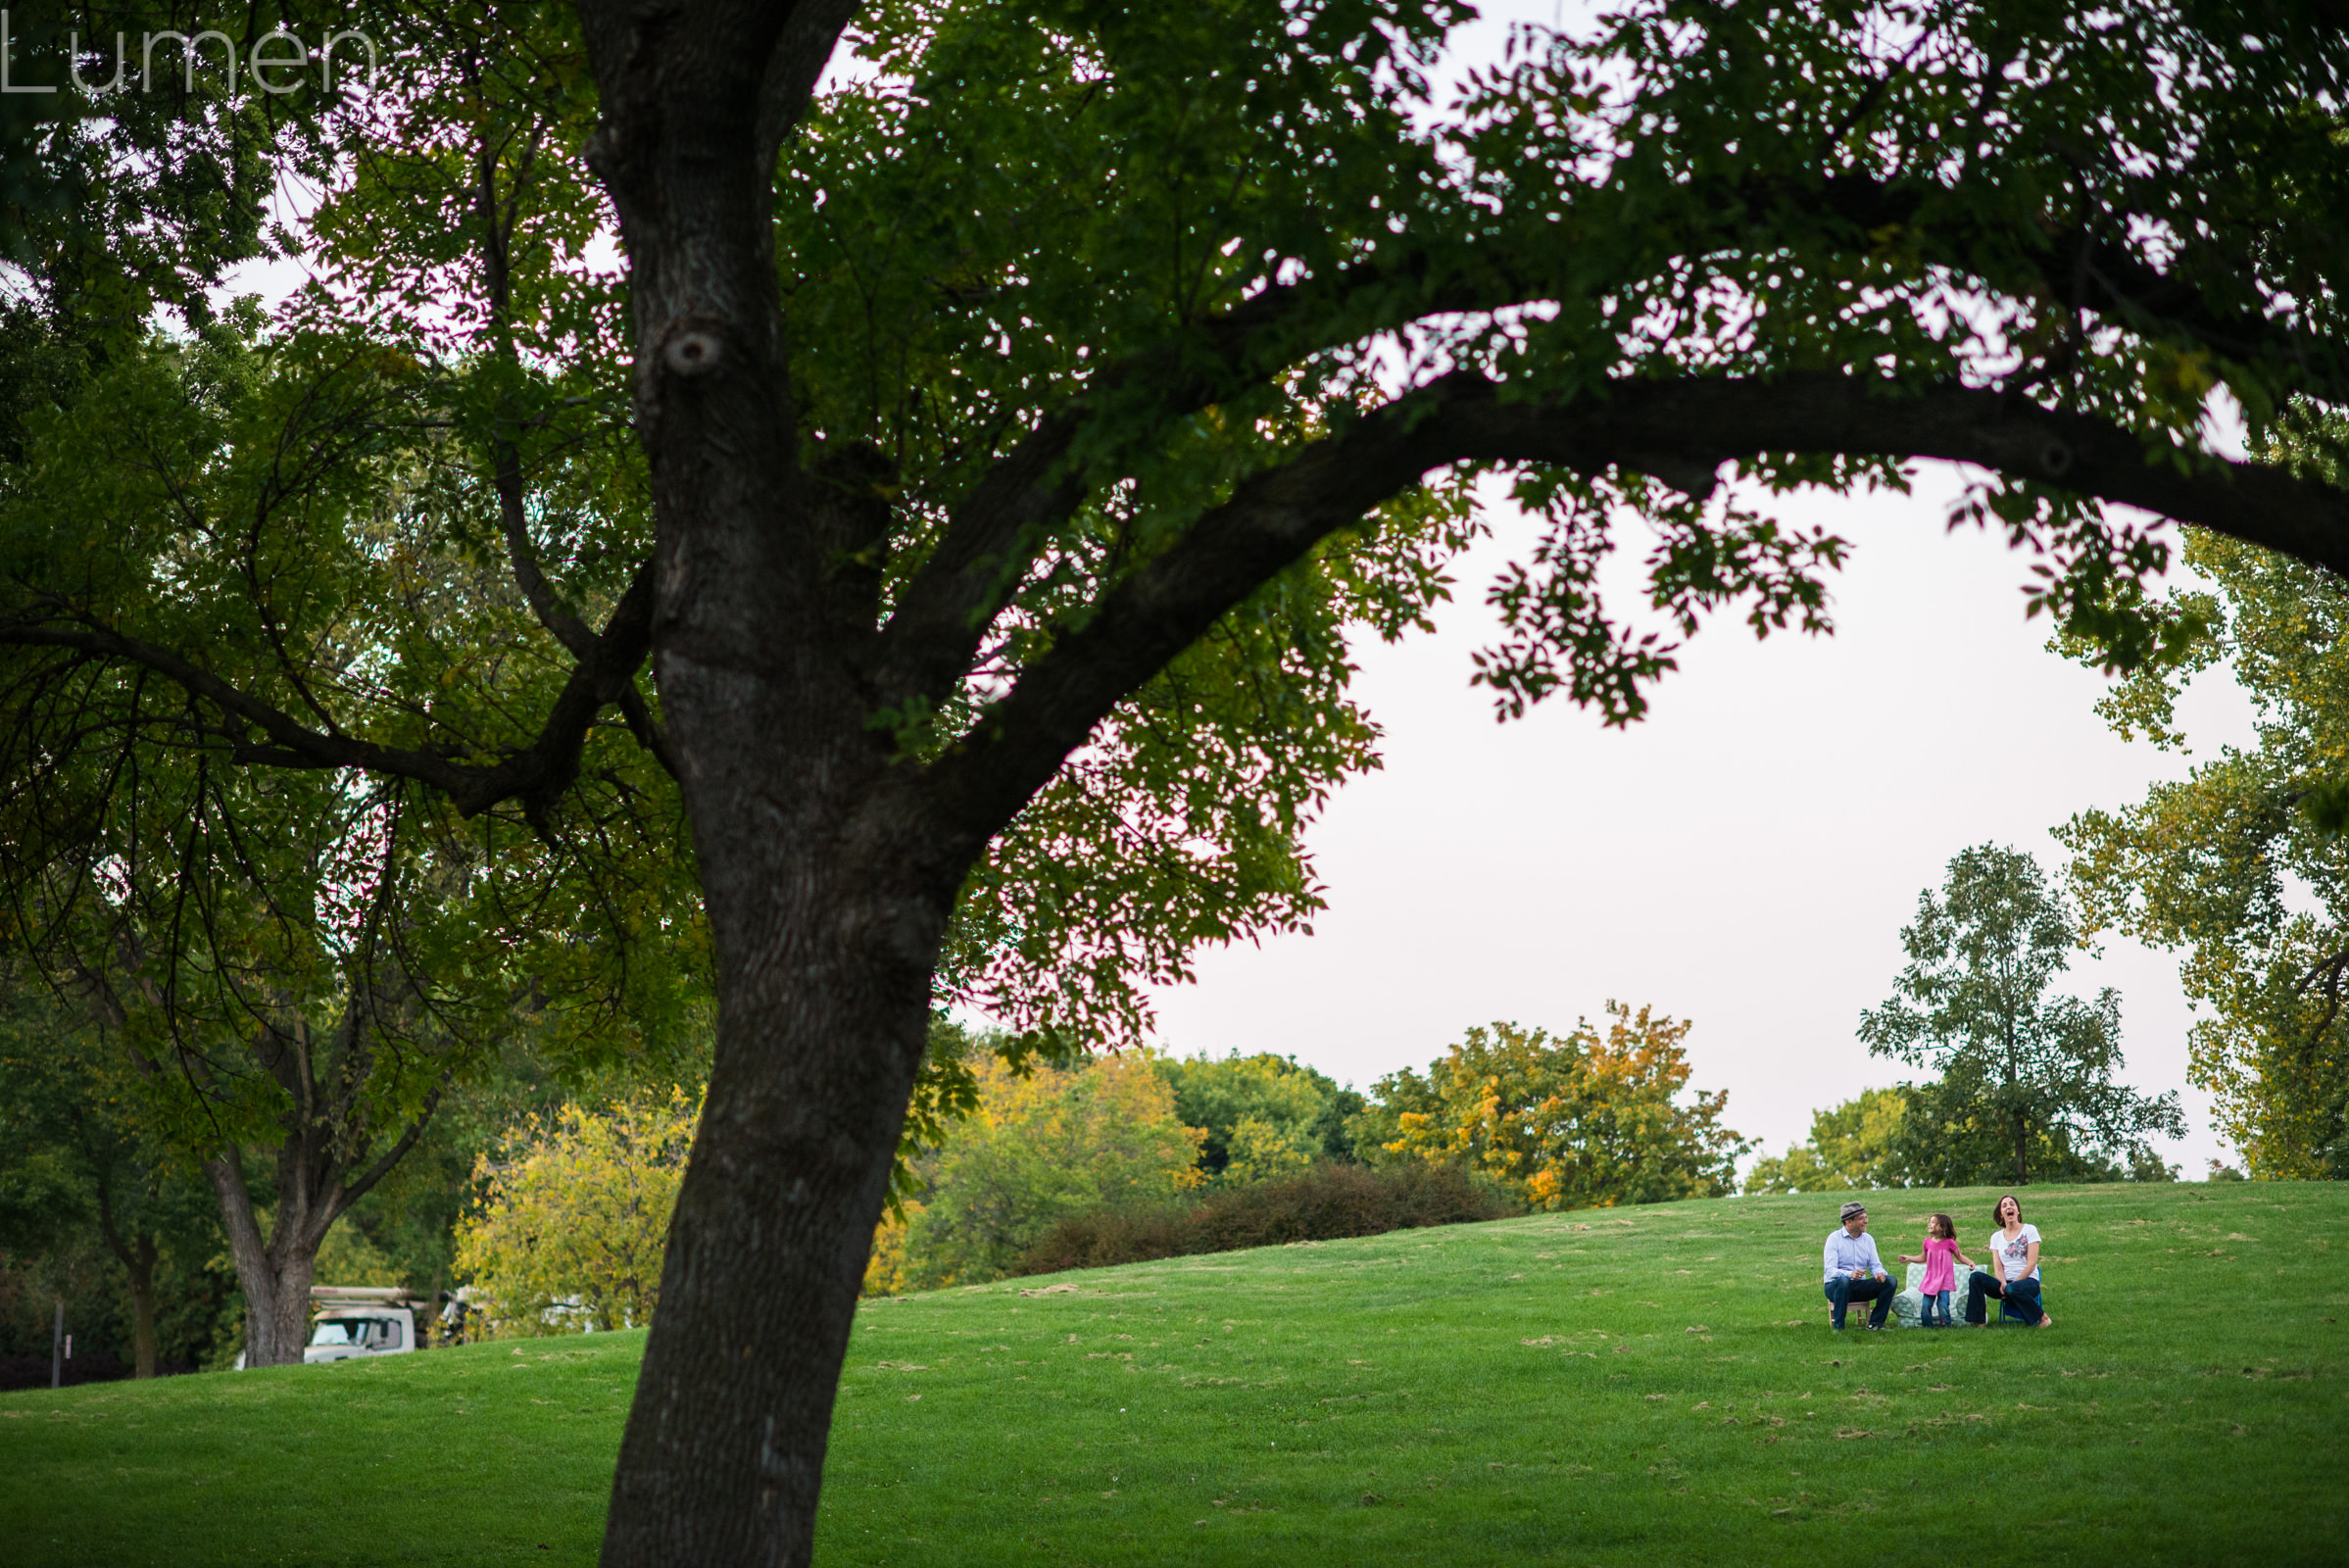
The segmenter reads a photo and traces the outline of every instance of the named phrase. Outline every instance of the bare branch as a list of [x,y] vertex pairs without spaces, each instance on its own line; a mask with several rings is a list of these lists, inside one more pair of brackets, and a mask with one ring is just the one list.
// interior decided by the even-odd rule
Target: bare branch
[[765,167],[771,169],[783,146],[805,113],[814,87],[844,29],[859,8],[858,0],[798,0],[768,61],[760,90],[757,132]]

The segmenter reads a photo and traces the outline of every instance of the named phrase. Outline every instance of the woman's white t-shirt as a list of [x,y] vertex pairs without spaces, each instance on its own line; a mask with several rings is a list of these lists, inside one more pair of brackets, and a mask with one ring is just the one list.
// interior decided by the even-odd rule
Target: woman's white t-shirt
[[2040,1236],[2034,1226],[2025,1223],[2010,1241],[2003,1226],[1992,1232],[1988,1244],[1989,1250],[2001,1257],[2000,1282],[2028,1279],[2038,1280],[2040,1276],[2036,1265],[2026,1271],[2030,1246],[2040,1241]]

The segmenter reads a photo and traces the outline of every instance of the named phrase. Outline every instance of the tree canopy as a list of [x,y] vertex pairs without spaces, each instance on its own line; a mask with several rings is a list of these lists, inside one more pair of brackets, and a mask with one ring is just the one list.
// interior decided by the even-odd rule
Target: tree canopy
[[[1785,488],[1898,486],[1917,458],[1981,468],[1962,514],[2041,554],[2032,600],[2121,668],[2175,653],[2195,634],[2143,586],[2171,558],[2167,517],[2338,570],[2349,565],[2349,497],[2325,471],[2217,455],[2203,439],[2206,400],[2224,386],[2259,435],[2341,400],[2345,37],[2338,0],[2178,0],[2129,6],[1638,0],[1571,36],[1529,28],[1456,96],[1430,84],[1456,0],[1234,0],[1150,17],[1077,0],[1013,12],[969,0],[618,0],[454,10],[354,0],[319,12],[379,32],[378,82],[254,121],[265,159],[330,155],[336,177],[299,234],[320,285],[244,345],[257,368],[226,412],[162,395],[184,340],[121,343],[0,484],[0,727],[44,767],[91,781],[66,823],[22,816],[6,830],[26,864],[122,805],[165,751],[244,790],[413,796],[413,819],[597,865],[659,866],[661,821],[687,826],[718,1006],[714,1067],[614,1490],[608,1563],[805,1561],[855,1296],[942,996],[986,1002],[1032,1051],[1136,1031],[1144,981],[1180,975],[1197,945],[1308,920],[1319,899],[1297,833],[1337,780],[1373,762],[1375,730],[1345,696],[1348,639],[1415,625],[1475,520],[1471,481],[1502,474],[1544,532],[1495,589],[1508,629],[1479,669],[1504,712],[1561,694],[1629,722],[1705,614],[1816,630],[1842,543],[1771,516]],[[73,213],[103,241],[132,238],[141,184],[168,172],[101,87],[72,123],[105,149]],[[165,231],[180,250],[235,245],[260,180],[238,180],[218,223]],[[1644,540],[1644,586],[1607,600],[1600,565],[1623,538]],[[59,447],[88,431],[124,454],[91,486]],[[105,569],[122,505],[133,567]],[[647,948],[598,936],[583,962]],[[589,923],[625,934],[627,900]]]
[[542,1126],[513,1129],[498,1148],[480,1154],[474,1173],[483,1200],[458,1226],[456,1261],[478,1293],[487,1334],[506,1336],[647,1326],[656,1320],[664,1245],[699,1105],[680,1089],[640,1093],[602,1109],[567,1102]]
[[1233,1053],[1221,1057],[1162,1058],[1158,1066],[1174,1090],[1175,1113],[1184,1124],[1199,1128],[1206,1135],[1199,1158],[1200,1172],[1209,1180],[1237,1187],[1300,1170],[1318,1158],[1348,1158],[1357,1152],[1350,1120],[1365,1108],[1364,1097],[1293,1058],[1266,1053],[1246,1056]]
[[2176,595],[2179,612],[2213,627],[2185,661],[2142,669],[2100,706],[2117,730],[2182,751],[2187,744],[2174,706],[2186,680],[2224,662],[2258,710],[2256,745],[2223,750],[2180,782],[2157,785],[2135,806],[2080,813],[2058,835],[2074,853],[2072,872],[2090,928],[2113,927],[2155,946],[2186,950],[2181,975],[2188,996],[2208,1012],[2189,1031],[2190,1080],[2213,1095],[2218,1125],[2259,1176],[2293,1179],[2349,1177],[2349,1031],[2342,1016],[2344,971],[2349,969],[2349,862],[2340,830],[2349,816],[2340,760],[2349,747],[2349,675],[2340,638],[2349,603],[2335,577],[2207,534],[2188,539],[2187,561],[2218,586]]

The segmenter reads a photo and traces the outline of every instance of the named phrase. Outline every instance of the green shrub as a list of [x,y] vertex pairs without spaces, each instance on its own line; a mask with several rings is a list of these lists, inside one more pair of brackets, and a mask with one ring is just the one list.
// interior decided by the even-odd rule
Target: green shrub
[[1323,1161],[1296,1175],[1244,1187],[1217,1189],[1197,1200],[1100,1208],[1063,1219],[1026,1251],[1012,1272],[1027,1275],[1307,1241],[1375,1235],[1395,1230],[1501,1218],[1523,1209],[1498,1184],[1456,1165],[1411,1161],[1382,1168]]

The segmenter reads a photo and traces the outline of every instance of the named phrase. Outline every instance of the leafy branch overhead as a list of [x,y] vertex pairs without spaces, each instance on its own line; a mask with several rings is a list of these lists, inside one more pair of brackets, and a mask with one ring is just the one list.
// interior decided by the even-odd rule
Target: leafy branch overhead
[[[1047,1013],[1091,1018],[1126,969],[1170,976],[1193,942],[1307,918],[1318,904],[1294,843],[1303,813],[1371,754],[1344,695],[1344,626],[1397,633],[1448,587],[1441,565],[1470,530],[1468,477],[1504,467],[1550,526],[1493,592],[1510,631],[1479,668],[1509,713],[1559,690],[1627,722],[1707,611],[1740,603],[1754,630],[1822,629],[1840,540],[1786,531],[1744,497],[1796,484],[1894,484],[1917,456],[1975,464],[1996,474],[1969,514],[2050,553],[2040,598],[2130,665],[2178,637],[2135,586],[2169,561],[2161,536],[2104,514],[2117,502],[2343,568],[2349,500],[2323,479],[2210,458],[2196,440],[2205,393],[2224,383],[2258,422],[2339,392],[2345,370],[2325,267],[2338,156],[2306,102],[2328,57],[2219,38],[2158,9],[2119,19],[1893,8],[1877,30],[1829,7],[1797,26],[1716,11],[1637,13],[1582,40],[1524,30],[1444,118],[1427,76],[1452,11],[1402,6],[1220,7],[1180,24],[1067,7],[1024,20],[967,7],[895,5],[858,20],[865,82],[804,102],[775,192],[781,290],[813,511],[803,548],[843,672],[905,765],[904,796],[962,843],[1149,802],[1147,839],[1226,846],[1166,931],[1145,934],[1076,892],[1014,894],[1041,859],[1001,847],[973,885],[974,994],[1014,1011],[1085,946],[1070,929],[1128,930]],[[264,629],[333,596],[242,571],[261,668],[224,660],[213,629],[24,564],[0,637],[170,681],[234,761],[400,776],[477,813],[512,801],[542,825],[576,786],[596,792],[599,714],[664,762],[658,722],[633,677],[655,641],[650,537],[625,459],[563,501],[542,492],[594,454],[627,372],[616,293],[588,266],[593,167],[631,110],[596,99],[590,26],[486,21],[405,79],[397,122],[326,117],[357,175],[313,224],[337,288],[309,301],[232,420],[191,431],[106,382],[73,420],[122,417],[152,497],[76,495],[34,524],[52,541],[97,515],[151,512],[161,541],[205,534],[184,502],[210,453],[305,453],[232,500],[260,553],[321,536],[280,520],[409,473],[412,516],[456,481],[491,507],[466,545],[504,556],[546,675],[485,713],[333,681],[316,666],[333,618]],[[1634,518],[1654,530],[1644,631],[1599,595],[1598,566]],[[1243,658],[1230,703],[1155,674],[1221,624]],[[465,642],[377,629],[445,690],[484,669]],[[1187,796],[1178,777],[1212,757],[1251,776],[1258,821]],[[1314,711],[1352,741],[1299,755],[1296,716]],[[387,359],[336,338],[406,339]],[[1105,766],[1060,770],[1090,742]]]

